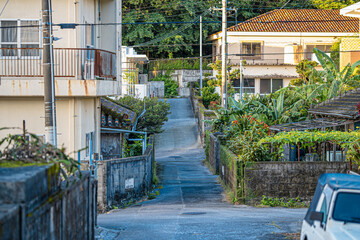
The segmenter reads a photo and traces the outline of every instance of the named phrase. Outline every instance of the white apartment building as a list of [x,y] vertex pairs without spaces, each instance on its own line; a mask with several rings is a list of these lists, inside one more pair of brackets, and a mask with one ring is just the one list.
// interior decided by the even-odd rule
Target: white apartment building
[[[101,96],[121,95],[121,82],[116,76],[117,48],[118,34],[116,25],[99,25],[99,23],[111,23],[116,22],[120,7],[120,0],[80,0],[74,1],[52,0],[53,24],[68,23],[80,24],[73,29],[54,25],[54,34],[56,38],[54,44],[54,64],[57,132],[58,146],[64,146],[69,154],[91,146],[93,153],[99,153],[100,149]],[[21,133],[22,123],[25,119],[27,131],[41,136],[45,134],[44,86],[43,82],[42,51],[41,14],[41,0],[14,0],[9,2],[0,18],[0,72],[0,127],[18,127],[18,130],[12,130],[0,131],[0,138],[9,133]],[[89,159],[90,151],[81,151],[81,159]],[[77,159],[75,152],[73,157]]]

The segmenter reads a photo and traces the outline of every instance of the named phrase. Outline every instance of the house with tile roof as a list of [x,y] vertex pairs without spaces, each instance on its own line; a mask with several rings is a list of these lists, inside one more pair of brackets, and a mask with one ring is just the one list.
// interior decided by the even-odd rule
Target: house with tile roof
[[[360,60],[360,38],[357,36],[358,37],[344,38],[341,40],[340,49],[340,69],[342,69],[347,65],[350,63],[351,65],[357,61]],[[360,17],[360,2],[353,4],[344,8],[340,10],[340,14],[344,16],[357,18],[358,20]]]
[[[291,80],[299,77],[296,71],[296,66],[301,60],[306,59],[317,61],[316,57],[313,53],[313,49],[317,48],[323,51],[328,52],[335,41],[340,38],[359,35],[359,19],[357,18],[341,15],[339,10],[307,9],[277,9],[248,20],[237,25],[228,28],[227,36],[228,46],[228,63],[235,68],[239,68],[241,60],[246,60],[246,64],[243,70],[244,75],[243,88],[243,92],[265,94],[273,92],[289,84]],[[221,59],[222,32],[218,32],[210,36],[209,39],[213,44],[213,60]],[[240,80],[236,80],[232,83],[235,89],[240,89]]]

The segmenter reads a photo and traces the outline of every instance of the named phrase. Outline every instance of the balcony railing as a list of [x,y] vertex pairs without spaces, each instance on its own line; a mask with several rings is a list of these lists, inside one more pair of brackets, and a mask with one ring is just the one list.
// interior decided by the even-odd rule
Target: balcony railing
[[[116,75],[116,60],[115,53],[103,50],[82,48],[54,48],[54,76],[86,80],[97,79],[115,79]],[[0,77],[43,77],[42,48],[0,48]]]

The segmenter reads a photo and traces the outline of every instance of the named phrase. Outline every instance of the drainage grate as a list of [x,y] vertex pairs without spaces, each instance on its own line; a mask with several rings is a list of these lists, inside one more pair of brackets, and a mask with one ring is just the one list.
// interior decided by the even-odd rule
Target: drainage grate
[[180,214],[182,215],[202,215],[207,213],[205,212],[186,212],[184,213]]

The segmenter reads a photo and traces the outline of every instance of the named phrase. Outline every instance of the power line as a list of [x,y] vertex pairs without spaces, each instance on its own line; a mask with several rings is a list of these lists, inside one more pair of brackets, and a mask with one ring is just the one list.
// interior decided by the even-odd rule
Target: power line
[[[68,23],[53,24],[53,26],[68,28],[71,27],[63,27],[66,26],[72,26],[71,28],[74,28],[78,26],[105,26],[128,25],[154,25],[177,24],[199,24],[199,21],[175,21],[173,22],[144,22],[122,23]],[[241,21],[237,23],[259,23],[263,24],[284,23],[310,23],[333,22],[353,22],[353,21],[357,22],[360,20],[354,19],[342,19],[336,20],[331,19],[327,20],[287,20],[265,21]],[[4,28],[39,28],[43,25],[24,25],[20,26],[0,26],[0,29]],[[203,23],[212,24],[218,24],[222,21],[203,21]],[[228,23],[235,23],[235,21],[228,21]]]

